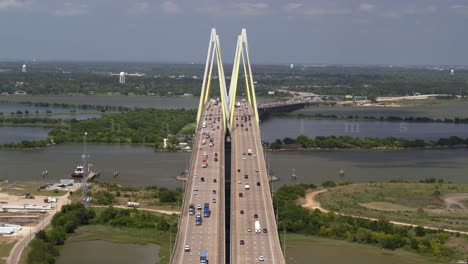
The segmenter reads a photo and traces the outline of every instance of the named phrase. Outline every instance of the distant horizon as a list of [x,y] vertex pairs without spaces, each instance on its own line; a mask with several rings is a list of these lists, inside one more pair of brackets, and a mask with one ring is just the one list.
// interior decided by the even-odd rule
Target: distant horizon
[[[363,66],[370,67],[368,66],[381,67],[394,67],[398,68],[413,67],[458,67],[467,68],[468,64],[400,64],[378,63],[363,63],[359,64],[355,63],[309,63],[291,62],[280,63],[276,62],[266,63],[261,62],[257,63],[251,61],[252,65],[271,66],[282,66],[289,67],[292,63],[296,69],[296,67],[324,67],[337,66],[358,67]],[[44,60],[38,60],[34,62],[33,60],[13,59],[4,59],[0,58],[0,63],[16,63],[30,65],[30,64],[51,63],[93,63],[116,64],[122,63],[139,64],[158,64],[165,65],[163,64],[178,65],[199,65],[204,66],[206,62],[195,62],[173,61],[165,61],[123,60],[78,60],[74,59]],[[232,65],[232,61],[223,61],[223,65]]]
[[0,24],[4,26],[0,35],[0,58],[17,61],[29,61],[35,58],[47,61],[109,61],[175,63],[204,63],[206,56],[211,28],[216,28],[220,41],[223,61],[232,63],[238,36],[244,27],[247,31],[251,64],[278,65],[287,64],[320,65],[393,65],[397,66],[420,65],[468,65],[468,36],[466,29],[468,22],[468,2],[459,0],[430,1],[426,0],[353,0],[296,0],[291,2],[276,0],[244,0],[238,1],[216,0],[187,1],[181,0],[69,0],[65,1],[51,0],[0,0]]

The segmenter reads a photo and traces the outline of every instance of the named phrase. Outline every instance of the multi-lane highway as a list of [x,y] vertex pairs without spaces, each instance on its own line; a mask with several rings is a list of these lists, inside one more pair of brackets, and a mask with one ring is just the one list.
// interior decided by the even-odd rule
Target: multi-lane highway
[[[211,99],[204,107],[197,131],[196,141],[194,143],[190,168],[187,180],[183,207],[180,220],[178,233],[173,251],[171,263],[176,264],[200,263],[200,253],[206,250],[208,263],[219,263],[221,264],[225,262],[225,243],[224,172],[225,168],[224,151],[224,141],[225,131],[221,109],[221,104]],[[211,213],[209,217],[205,217],[205,211],[204,207],[207,202],[209,207]],[[196,217],[202,218],[201,224],[196,224]],[[191,206],[195,207],[192,215],[189,211]]]
[[232,163],[231,182],[231,246],[230,263],[279,263],[285,263],[282,254],[279,242],[266,168],[260,136],[260,132],[253,112],[249,104],[242,102],[235,110],[233,125],[231,129],[232,146],[231,159]]

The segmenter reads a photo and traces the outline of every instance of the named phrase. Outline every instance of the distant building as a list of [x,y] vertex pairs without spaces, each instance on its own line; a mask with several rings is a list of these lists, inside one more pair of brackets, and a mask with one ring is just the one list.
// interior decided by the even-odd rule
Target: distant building
[[275,91],[268,91],[268,95],[275,95]]
[[125,77],[126,73],[124,72],[120,72],[119,79],[119,83],[124,84],[125,84],[125,80],[126,82]]
[[290,69],[294,69],[294,64],[290,64]]
[[454,69],[451,69],[450,72],[451,75],[454,75]]
[[22,67],[22,72],[25,73],[27,72],[27,68],[26,64],[23,64]]

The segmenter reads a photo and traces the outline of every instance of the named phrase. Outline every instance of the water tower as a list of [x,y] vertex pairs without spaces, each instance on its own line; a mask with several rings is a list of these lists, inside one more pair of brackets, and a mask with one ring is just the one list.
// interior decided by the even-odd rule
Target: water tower
[[120,72],[119,77],[119,83],[124,84],[125,84],[125,77],[126,73],[124,72]]

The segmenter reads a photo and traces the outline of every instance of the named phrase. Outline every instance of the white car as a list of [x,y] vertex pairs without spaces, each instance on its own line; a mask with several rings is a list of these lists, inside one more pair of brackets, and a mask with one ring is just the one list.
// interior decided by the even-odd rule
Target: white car
[[245,186],[245,190],[249,190],[250,188],[249,184],[246,184]]
[[190,252],[190,246],[189,245],[185,245],[184,250],[186,252]]
[[260,256],[259,259],[259,261],[264,261],[265,260],[264,256]]

